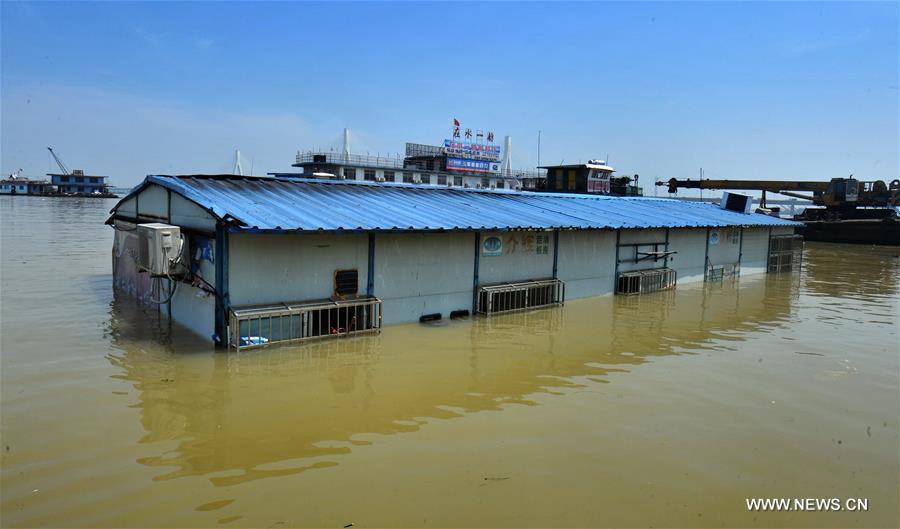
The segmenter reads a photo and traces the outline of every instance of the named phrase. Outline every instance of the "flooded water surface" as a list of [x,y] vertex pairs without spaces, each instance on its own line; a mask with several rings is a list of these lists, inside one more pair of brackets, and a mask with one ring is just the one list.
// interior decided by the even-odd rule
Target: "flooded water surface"
[[[386,526],[487,527],[557,526],[700,527],[897,527],[898,519],[900,360],[898,329],[899,249],[807,243],[801,274],[751,277],[715,285],[682,285],[675,291],[636,298],[608,297],[571,301],[560,308],[481,319],[386,327],[380,335],[232,353],[217,351],[148,309],[114,296],[111,287],[111,229],[103,225],[112,200],[0,197],[2,416],[1,514],[3,527],[382,527]],[[868,511],[748,511],[747,498],[867,498]]]

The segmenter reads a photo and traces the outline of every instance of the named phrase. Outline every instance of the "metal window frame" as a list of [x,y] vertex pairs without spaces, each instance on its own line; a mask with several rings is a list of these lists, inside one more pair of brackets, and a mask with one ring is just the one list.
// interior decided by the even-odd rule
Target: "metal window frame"
[[565,283],[558,279],[542,279],[529,281],[480,286],[476,285],[475,300],[475,313],[487,315],[531,310],[546,307],[563,305],[565,300]]
[[795,271],[799,271],[802,266],[802,255],[804,240],[801,235],[793,234],[787,235],[776,235],[770,236],[769,243],[769,250],[767,260],[767,273],[777,273]]
[[637,295],[673,289],[677,286],[677,270],[666,268],[652,269],[618,273],[616,280],[616,295]]
[[[380,332],[382,325],[382,301],[374,296],[352,300],[297,302],[266,305],[231,307],[229,311],[229,325],[228,346],[238,351],[272,344],[287,343]],[[355,323],[353,330],[349,326],[342,328],[340,317],[343,310],[344,322],[354,321],[361,311],[364,319],[361,325]],[[337,317],[332,321],[332,314],[336,311]]]

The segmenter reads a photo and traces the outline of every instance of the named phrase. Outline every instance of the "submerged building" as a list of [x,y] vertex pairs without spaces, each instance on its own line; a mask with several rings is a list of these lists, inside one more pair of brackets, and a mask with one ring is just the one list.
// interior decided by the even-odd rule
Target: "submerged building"
[[635,295],[674,288],[679,284],[796,268],[800,249],[794,231],[798,223],[754,213],[734,198],[721,206],[670,199],[525,192],[300,178],[248,177],[229,175],[191,175],[187,176],[149,176],[113,208],[108,223],[114,228],[113,273],[116,289],[160,306],[171,318],[222,346],[240,347],[374,331],[383,325],[475,314],[489,314],[561,304],[564,300],[617,293]]

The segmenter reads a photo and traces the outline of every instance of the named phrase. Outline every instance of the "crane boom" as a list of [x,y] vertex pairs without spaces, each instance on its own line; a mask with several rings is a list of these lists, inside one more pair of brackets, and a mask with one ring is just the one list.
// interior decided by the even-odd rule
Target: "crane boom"
[[[900,181],[894,180],[889,185],[882,181],[860,182],[851,176],[847,178],[833,178],[828,181],[752,180],[713,180],[707,179],[693,180],[689,179],[681,180],[674,178],[667,181],[657,181],[656,186],[667,186],[670,193],[675,193],[679,188],[692,189],[721,189],[762,191],[761,206],[765,207],[766,192],[776,193],[812,201],[816,205],[828,208],[853,208],[858,206],[875,207],[893,206],[900,203]],[[798,192],[813,193],[809,195],[798,194]]]
[[746,190],[756,190],[772,192],[789,191],[823,192],[827,190],[831,182],[799,181],[740,180],[713,180],[709,179],[695,180],[688,179],[682,180],[673,178],[665,182],[657,182],[657,185],[667,185],[670,193],[676,192],[678,188],[693,189],[723,189]]
[[62,173],[67,175],[71,173],[67,167],[58,156],[55,152],[52,147],[48,146],[47,148],[52,156],[59,167]]

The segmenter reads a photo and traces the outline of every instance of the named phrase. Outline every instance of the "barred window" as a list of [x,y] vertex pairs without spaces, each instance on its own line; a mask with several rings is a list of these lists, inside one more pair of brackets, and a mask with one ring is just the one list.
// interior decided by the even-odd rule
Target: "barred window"
[[440,185],[447,185],[447,176],[445,175],[438,175],[437,180],[437,184]]
[[384,173],[384,177],[385,181],[391,182],[395,182],[395,172],[393,171],[385,171]]
[[364,172],[364,180],[371,181],[375,181],[376,177],[375,174],[375,170],[369,169],[365,169]]
[[463,178],[458,176],[457,176],[453,178],[454,186],[463,186]]
[[411,172],[403,172],[402,178],[404,183],[413,183],[413,173]]
[[349,179],[355,179],[356,177],[356,169],[354,168],[349,168],[345,167],[344,169],[343,167],[343,174],[344,178]]

